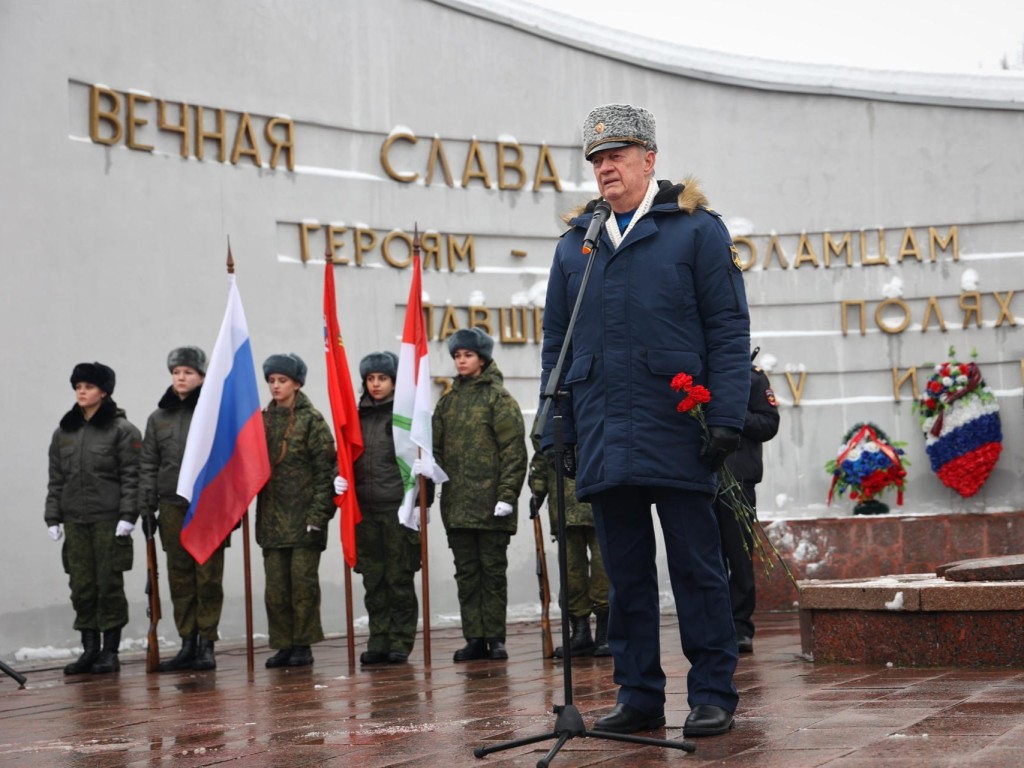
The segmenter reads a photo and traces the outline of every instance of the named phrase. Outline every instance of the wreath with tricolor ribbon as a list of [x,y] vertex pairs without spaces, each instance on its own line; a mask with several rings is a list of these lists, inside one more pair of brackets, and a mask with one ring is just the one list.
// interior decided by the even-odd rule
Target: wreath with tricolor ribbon
[[834,493],[842,496],[847,493],[850,499],[861,503],[874,500],[889,488],[895,488],[897,493],[897,504],[902,505],[906,474],[905,466],[910,463],[905,457],[902,443],[892,442],[880,428],[871,423],[857,423],[846,433],[835,458],[826,463],[825,469],[833,475],[827,501],[831,505]]
[[975,495],[987,480],[1002,451],[1002,436],[998,402],[994,394],[985,383],[976,362],[961,363],[956,360],[954,348],[949,348],[949,360],[936,366],[915,406],[926,442],[926,449],[932,468],[943,484],[966,498]]

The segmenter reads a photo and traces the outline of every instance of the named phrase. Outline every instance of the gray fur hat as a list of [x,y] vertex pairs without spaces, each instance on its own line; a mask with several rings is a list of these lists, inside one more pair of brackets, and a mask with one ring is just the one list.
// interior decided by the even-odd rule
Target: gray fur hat
[[299,356],[293,353],[273,354],[264,361],[263,368],[265,380],[269,380],[270,375],[275,373],[287,376],[300,384],[304,385],[307,372],[307,365]]
[[655,119],[653,114],[644,108],[623,104],[608,104],[594,108],[587,117],[583,126],[583,144],[585,156],[588,160],[597,151],[633,145],[639,145],[650,151],[657,152]]
[[173,373],[174,368],[180,366],[192,368],[200,374],[205,376],[207,367],[207,358],[204,352],[200,348],[193,346],[184,346],[173,349],[168,355],[167,360],[168,370]]
[[362,358],[359,364],[359,372],[362,380],[365,382],[369,374],[375,372],[384,374],[390,377],[395,382],[397,378],[397,372],[398,358],[396,354],[390,351],[381,351],[371,353]]
[[116,376],[113,369],[99,362],[80,363],[75,366],[70,377],[70,382],[73,389],[78,383],[84,382],[93,384],[108,395],[113,395],[116,380]]
[[459,329],[448,338],[447,343],[450,355],[454,358],[457,349],[464,349],[472,351],[479,355],[486,362],[491,362],[494,344],[494,340],[478,327],[466,329]]

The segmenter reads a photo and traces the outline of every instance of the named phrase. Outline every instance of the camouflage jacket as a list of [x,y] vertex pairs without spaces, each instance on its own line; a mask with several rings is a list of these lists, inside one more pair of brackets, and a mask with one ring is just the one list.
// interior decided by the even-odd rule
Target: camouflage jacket
[[[328,523],[335,513],[333,479],[337,472],[337,459],[333,437],[326,422],[304,393],[299,390],[292,409],[279,408],[273,401],[263,412],[271,470],[271,477],[258,495],[255,529],[257,542],[262,548],[326,547]],[[316,526],[320,531],[307,532],[308,525]]]
[[503,501],[516,508],[527,470],[527,458],[524,423],[519,405],[503,386],[503,376],[493,360],[479,376],[471,378],[457,377],[450,391],[439,400],[432,419],[434,459],[451,479],[440,487],[442,519],[446,528],[469,528],[517,532],[517,513],[500,518],[493,515],[497,501]]
[[[553,539],[557,537],[557,505],[555,496],[557,479],[554,467],[539,448],[539,439],[533,437],[531,429],[531,439],[534,449],[534,454],[529,466],[528,483],[532,495],[548,500],[550,531]],[[575,493],[575,481],[565,476],[564,481],[565,514],[567,527],[591,527],[595,526],[593,514],[590,504],[577,500]]]
[[77,404],[66,413],[53,435],[49,451],[49,482],[44,517],[48,526],[64,523],[89,523],[118,518],[133,523],[137,520],[137,501],[139,458],[142,439],[138,429],[127,420],[123,411],[108,396],[90,420],[86,420]]
[[141,452],[139,477],[138,510],[140,515],[152,515],[161,500],[186,504],[187,500],[177,495],[177,485],[188,432],[201,389],[201,385],[181,400],[170,386],[159,402],[158,407],[148,418]]

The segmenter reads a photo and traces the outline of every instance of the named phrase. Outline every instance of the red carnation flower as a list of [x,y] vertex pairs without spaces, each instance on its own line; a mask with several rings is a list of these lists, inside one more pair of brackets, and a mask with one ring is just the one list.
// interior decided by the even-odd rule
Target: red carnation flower
[[693,398],[697,403],[708,403],[711,399],[711,393],[707,388],[701,385],[697,385],[687,390],[688,394],[687,399]]
[[673,390],[678,392],[684,389],[688,391],[692,385],[692,376],[686,373],[681,372],[676,374],[671,383],[671,386]]

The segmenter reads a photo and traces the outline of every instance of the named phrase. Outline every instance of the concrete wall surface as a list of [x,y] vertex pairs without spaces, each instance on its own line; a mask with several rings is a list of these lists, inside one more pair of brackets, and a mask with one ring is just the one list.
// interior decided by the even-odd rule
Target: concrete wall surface
[[[8,512],[0,552],[0,656],[74,644],[66,578],[43,523],[49,437],[73,401],[67,377],[76,362],[100,360],[117,371],[116,400],[140,430],[170,381],[163,362],[172,347],[195,343],[210,353],[226,305],[225,253],[230,238],[257,363],[274,352],[295,351],[309,363],[307,394],[326,412],[321,303],[325,247],[333,243],[340,324],[353,371],[365,353],[398,348],[409,287],[410,233],[424,232],[431,369],[439,377],[453,374],[444,339],[457,328],[479,323],[498,338],[494,354],[529,425],[536,407],[544,288],[563,213],[598,194],[580,146],[582,120],[593,106],[618,100],[644,105],[658,117],[658,178],[697,176],[737,240],[761,363],[770,371],[783,418],[779,436],[765,448],[766,479],[758,489],[762,518],[848,514],[848,501],[825,511],[829,478],[823,469],[852,423],[869,419],[906,444],[911,465],[906,506],[917,513],[1016,510],[1023,488],[1021,287],[1024,258],[1024,78],[929,78],[787,67],[784,78],[755,60],[674,52],[633,37],[609,33],[585,47],[566,18],[496,3],[455,0],[226,0],[220,1],[0,0],[0,234],[3,242],[0,318],[10,397],[0,461]],[[983,492],[967,501],[947,490],[930,471],[912,399],[951,345],[963,360],[973,351],[1001,406],[1005,449]],[[514,618],[538,615],[532,541],[524,492],[510,555],[510,610]],[[430,526],[432,622],[456,622],[458,609],[443,528]],[[334,633],[344,628],[341,553],[336,534],[322,564],[324,627]],[[243,635],[241,544],[238,534],[228,556],[223,637]],[[145,631],[141,537],[136,534],[136,568],[126,576],[132,615],[125,637],[142,638]],[[253,544],[256,631],[265,634],[261,556]],[[163,636],[176,643],[165,584]],[[365,619],[359,577],[355,577],[355,614]]]

